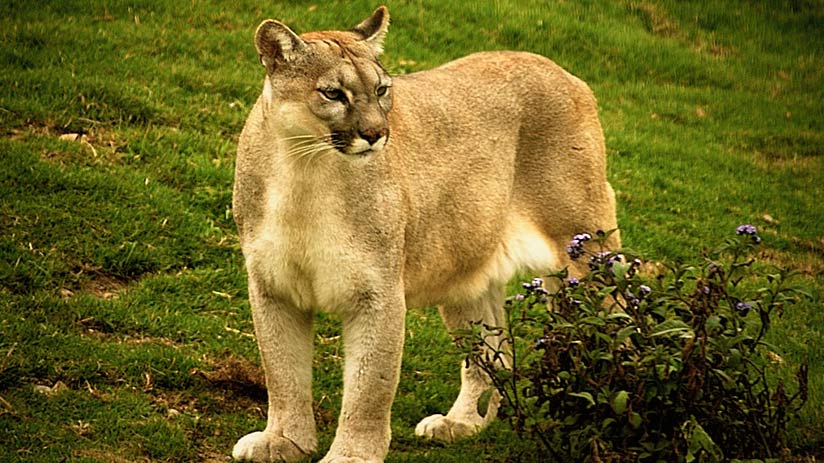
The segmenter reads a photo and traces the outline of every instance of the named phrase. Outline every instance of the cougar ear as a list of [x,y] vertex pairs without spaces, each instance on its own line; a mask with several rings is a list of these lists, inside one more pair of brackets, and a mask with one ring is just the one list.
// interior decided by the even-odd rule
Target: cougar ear
[[388,30],[390,19],[387,6],[380,6],[373,12],[371,16],[363,21],[355,27],[352,31],[360,35],[365,42],[369,45],[376,55],[380,55],[383,51],[383,42]]
[[262,64],[270,70],[274,68],[276,62],[288,62],[305,47],[305,43],[290,29],[285,25],[272,19],[262,22],[256,31],[254,42]]

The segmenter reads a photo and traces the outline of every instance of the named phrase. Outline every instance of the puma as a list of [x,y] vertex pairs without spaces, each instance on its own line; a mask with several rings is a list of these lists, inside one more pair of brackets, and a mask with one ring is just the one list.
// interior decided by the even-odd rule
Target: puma
[[[543,272],[568,266],[573,276],[586,270],[564,253],[565,246],[576,232],[616,228],[615,197],[606,177],[604,141],[593,94],[586,84],[543,56],[520,52],[477,53],[428,71],[392,78],[378,60],[390,22],[387,8],[381,7],[350,31],[309,32],[299,36],[279,21],[267,20],[259,26],[253,39],[266,73],[262,93],[253,108],[239,139],[233,206],[248,275],[249,297],[269,395],[267,426],[240,439],[232,450],[234,459],[264,462],[301,460],[317,450],[311,390],[313,312],[323,309],[340,315],[345,352],[344,389],[336,436],[322,463],[383,462],[390,444],[390,408],[398,385],[407,307],[437,305],[449,331],[477,321],[500,326],[504,321],[505,284],[518,272]],[[424,417],[415,429],[418,436],[449,442],[477,433],[495,417],[501,398],[493,393],[485,413],[478,413],[478,401],[491,386],[489,378],[477,368],[463,365],[460,394],[447,414]],[[611,235],[610,247],[620,246],[618,233]]]

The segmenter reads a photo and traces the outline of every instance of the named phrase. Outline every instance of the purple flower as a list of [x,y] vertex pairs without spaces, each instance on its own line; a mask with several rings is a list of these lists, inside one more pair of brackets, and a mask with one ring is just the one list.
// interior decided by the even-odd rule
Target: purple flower
[[583,244],[592,238],[590,234],[586,233],[582,233],[580,234],[576,234],[566,247],[566,251],[572,260],[576,260],[584,254],[584,248]]
[[576,234],[573,238],[573,240],[575,240],[583,242],[590,240],[592,238],[590,234],[588,233],[584,233],[580,234]]
[[745,224],[737,227],[736,232],[737,235],[749,235],[751,236],[756,235],[757,231],[756,227],[750,224]]
[[569,277],[567,280],[567,284],[572,287],[574,287],[578,285],[580,283],[579,279],[578,279],[574,277]]
[[522,283],[522,286],[526,291],[528,293],[536,292],[542,294],[547,294],[546,290],[543,287],[543,279],[535,277],[531,282],[526,282]]
[[752,239],[753,243],[757,244],[761,243],[762,239],[757,234],[757,228],[751,224],[739,225],[736,230],[736,234],[740,236],[748,236]]
[[611,265],[615,263],[619,263],[623,261],[625,259],[624,258],[623,254],[618,253],[620,254],[616,254],[613,256],[609,257],[608,261],[606,262],[610,265]]
[[701,289],[702,293],[706,295],[709,295],[711,291],[711,288],[708,286],[703,286]]
[[525,299],[525,295],[519,293],[514,296],[515,301],[522,301]]
[[604,252],[599,252],[592,256],[590,258],[588,265],[591,270],[597,270],[600,265],[604,263],[604,259],[611,254],[607,251],[602,251]]
[[583,243],[573,240],[569,244],[566,248],[567,253],[572,260],[576,260],[584,254]]
[[752,304],[745,302],[737,302],[735,306],[736,310],[740,312],[745,315],[753,308]]
[[645,295],[649,294],[651,292],[651,288],[648,286],[643,284],[639,286],[639,290],[642,296]]

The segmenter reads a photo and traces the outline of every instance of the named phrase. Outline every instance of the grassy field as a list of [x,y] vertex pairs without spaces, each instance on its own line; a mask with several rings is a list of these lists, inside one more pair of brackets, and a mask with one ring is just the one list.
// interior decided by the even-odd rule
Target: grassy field
[[[0,351],[0,461],[63,462],[224,461],[237,438],[264,425],[265,397],[248,306],[244,270],[230,208],[235,147],[246,115],[260,90],[263,74],[251,41],[255,26],[266,17],[281,19],[298,31],[353,27],[377,5],[366,1],[329,2],[9,1],[0,2]],[[589,83],[599,99],[608,148],[610,179],[617,192],[624,243],[654,259],[697,259],[701,248],[717,244],[743,223],[757,224],[765,241],[760,260],[800,269],[816,300],[785,314],[771,334],[789,370],[801,360],[810,361],[810,403],[791,429],[795,452],[821,454],[824,444],[824,155],[824,2],[819,0],[679,1],[581,1],[445,2],[410,0],[387,2],[393,19],[383,63],[396,75],[426,69],[477,50],[522,49],[546,55]],[[401,383],[393,411],[391,462],[535,461],[502,422],[477,438],[449,447],[417,441],[412,428],[422,416],[446,410],[458,391],[458,359],[434,309],[410,311]],[[332,438],[341,396],[339,326],[334,319],[318,317],[314,393],[322,456]]]

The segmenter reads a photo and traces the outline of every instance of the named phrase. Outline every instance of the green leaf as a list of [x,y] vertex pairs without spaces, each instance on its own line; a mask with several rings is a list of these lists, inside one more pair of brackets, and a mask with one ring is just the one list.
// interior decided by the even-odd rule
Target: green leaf
[[596,326],[603,326],[607,323],[601,317],[591,316],[590,317],[586,317],[579,320],[579,323],[584,324],[586,324]]
[[636,429],[640,427],[642,423],[642,418],[640,414],[636,412],[631,412],[629,418],[629,422],[633,429]]
[[489,388],[481,394],[476,405],[478,414],[482,417],[485,417],[487,413],[490,400],[495,390],[494,388]]
[[[720,448],[705,431],[694,417],[682,424],[681,428],[685,439],[688,443],[688,449],[686,457],[686,462],[691,462],[700,459],[700,461],[719,462],[724,460],[723,452]],[[702,452],[706,453],[708,459],[700,458]]]
[[714,332],[723,329],[720,316],[715,315],[708,317],[706,324],[706,328],[708,332]]
[[607,418],[602,421],[601,430],[605,431],[611,426],[617,422],[614,418]]
[[596,405],[595,401],[591,393],[585,392],[571,392],[573,393],[568,393],[568,395],[574,397],[583,398],[587,400],[590,404],[592,406]]
[[620,329],[616,334],[614,338],[614,345],[618,345],[623,343],[628,337],[637,331],[637,326],[631,325]]
[[742,358],[742,352],[738,349],[733,348],[729,350],[728,366],[731,368],[737,368],[741,364]]
[[684,321],[673,319],[663,321],[651,329],[650,336],[655,337],[690,331],[690,327]]
[[627,391],[621,390],[616,394],[611,403],[611,407],[616,414],[621,415],[626,411],[627,407],[627,403],[629,394]]
[[614,275],[617,279],[621,280],[625,279],[626,274],[632,265],[621,262],[615,262],[612,266],[612,270]]
[[603,341],[603,343],[607,345],[611,345],[614,339],[609,335],[600,331],[595,331],[595,336],[602,341]]
[[736,384],[735,380],[722,370],[718,369],[713,369],[713,372],[717,374],[718,376],[722,378],[723,382],[723,386],[725,390],[732,390],[736,389]]
[[616,290],[616,286],[605,286],[600,290],[598,291],[598,295],[601,299],[610,295]]

